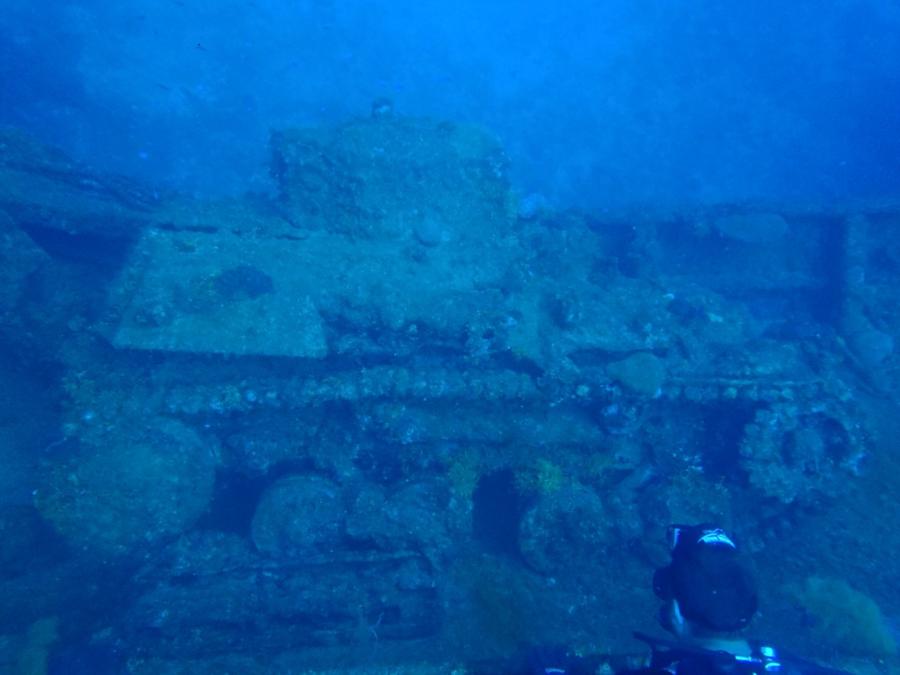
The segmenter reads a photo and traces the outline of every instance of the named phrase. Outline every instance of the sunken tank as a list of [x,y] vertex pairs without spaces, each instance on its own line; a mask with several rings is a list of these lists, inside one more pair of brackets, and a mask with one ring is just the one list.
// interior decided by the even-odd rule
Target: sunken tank
[[[686,213],[613,214],[601,221],[579,213],[545,211],[520,216],[498,140],[474,127],[389,114],[322,129],[287,130],[272,135],[272,172],[278,196],[205,203],[93,174],[14,135],[3,146],[0,226],[7,242],[27,241],[29,255],[3,267],[2,321],[17,354],[53,362],[58,369],[59,429],[27,468],[39,520],[78,561],[20,572],[6,594],[27,613],[53,605],[18,592],[23,577],[72,579],[112,565],[128,572],[128,597],[88,619],[98,642],[124,648],[131,673],[175,672],[176,663],[190,662],[199,674],[224,663],[248,673],[342,659],[361,673],[371,657],[422,669],[507,652],[521,640],[548,636],[597,648],[623,645],[636,620],[623,608],[648,604],[643,589],[665,522],[714,520],[735,527],[756,551],[803,530],[805,519],[865,481],[865,460],[874,449],[871,422],[860,412],[860,396],[896,392],[893,346],[897,317],[879,311],[892,280],[874,252],[898,256],[898,240],[879,224],[898,217],[889,206],[830,210],[722,206]],[[47,584],[59,602],[92,591]],[[94,247],[94,260],[72,260],[70,242]],[[821,314],[825,299],[839,298],[840,317]],[[35,185],[45,186],[54,199],[32,203]],[[841,233],[841,251],[829,250],[829,229]],[[33,310],[47,295],[59,298],[47,313]],[[470,653],[474,634],[485,653]]]

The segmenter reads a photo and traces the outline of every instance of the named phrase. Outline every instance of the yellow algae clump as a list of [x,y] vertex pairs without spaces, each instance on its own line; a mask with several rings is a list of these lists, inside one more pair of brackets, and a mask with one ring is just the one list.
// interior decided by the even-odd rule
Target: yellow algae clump
[[842,580],[817,577],[809,577],[803,586],[796,594],[801,604],[817,621],[816,632],[826,640],[845,653],[871,657],[882,657],[897,654],[897,645],[889,631],[879,607],[871,597],[853,588]]
[[455,494],[467,500],[471,499],[482,473],[482,460],[477,452],[470,449],[457,454],[448,466],[448,478],[451,488]]
[[518,491],[523,494],[549,495],[558,491],[563,485],[565,481],[563,470],[556,464],[544,458],[539,458],[535,463],[516,472],[516,486]]

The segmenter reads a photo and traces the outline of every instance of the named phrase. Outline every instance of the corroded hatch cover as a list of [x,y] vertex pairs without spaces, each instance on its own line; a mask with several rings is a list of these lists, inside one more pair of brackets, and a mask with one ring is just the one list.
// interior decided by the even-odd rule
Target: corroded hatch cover
[[149,230],[138,243],[133,256],[114,289],[110,310],[111,319],[106,331],[113,345],[118,348],[245,355],[263,355],[322,358],[327,350],[322,320],[311,297],[311,288],[319,276],[328,272],[317,264],[309,247],[299,247],[295,241],[241,236],[225,232],[207,233]]
[[103,331],[116,348],[226,354],[322,358],[328,353],[327,332],[383,330],[405,334],[416,327],[455,338],[474,317],[498,314],[502,279],[517,250],[514,240],[487,239],[481,242],[448,242],[436,247],[425,247],[410,238],[361,241],[339,234],[312,230],[296,236],[238,233],[229,229],[210,232],[153,229],[146,231],[112,290],[107,322]]

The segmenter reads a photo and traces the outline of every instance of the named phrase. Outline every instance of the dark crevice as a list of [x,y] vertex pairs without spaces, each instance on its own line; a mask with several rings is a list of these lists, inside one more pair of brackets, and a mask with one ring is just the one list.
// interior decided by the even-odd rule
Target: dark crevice
[[545,371],[538,364],[531,360],[519,357],[508,350],[495,353],[492,357],[492,362],[501,370],[506,370],[525,375],[538,379],[544,375]]
[[216,234],[220,232],[220,228],[212,226],[190,225],[178,225],[174,223],[169,222],[165,223],[157,223],[154,227],[159,230],[169,232],[188,232],[208,234]]
[[473,495],[473,536],[488,552],[517,558],[520,554],[518,544],[519,524],[526,507],[525,501],[516,487],[514,472],[508,468],[484,475],[479,481]]
[[42,249],[51,257],[60,261],[87,264],[111,271],[117,271],[125,262],[136,237],[114,237],[91,233],[71,233],[59,229],[38,225],[26,225],[21,229]]
[[746,426],[754,419],[758,406],[754,404],[741,402],[720,402],[707,407],[704,419],[705,426],[701,446],[703,450],[703,469],[706,474],[739,483],[745,480],[740,468],[740,446]]
[[239,473],[222,471],[217,474],[213,499],[208,511],[197,524],[197,528],[238,534],[249,538],[253,516],[262,493],[272,480],[270,476],[250,477]]

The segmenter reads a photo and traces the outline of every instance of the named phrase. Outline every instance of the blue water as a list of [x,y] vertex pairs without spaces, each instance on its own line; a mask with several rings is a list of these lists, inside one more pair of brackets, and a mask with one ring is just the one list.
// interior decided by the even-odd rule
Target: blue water
[[899,480],[896,460],[900,252],[900,6],[886,0],[799,2],[391,2],[7,0],[0,11],[0,622],[0,673],[51,673],[512,672],[548,644],[618,658],[644,649],[630,631],[660,632],[652,573],[670,560],[664,534],[669,523],[715,523],[731,532],[757,584],[761,610],[744,633],[855,673],[897,666]]
[[676,5],[670,3],[580,2],[561,5],[495,1],[488,7],[467,3],[399,2],[377,5],[330,2],[165,2],[156,4],[10,1],[0,18],[3,37],[2,121],[29,129],[98,167],[154,179],[182,189],[232,193],[266,187],[265,144],[270,129],[291,125],[333,123],[365,110],[376,96],[389,96],[401,112],[484,124],[503,139],[524,190],[542,192],[559,207],[726,201],[765,197],[815,200],[881,196],[893,189],[897,155],[898,9],[890,2],[820,2]]

